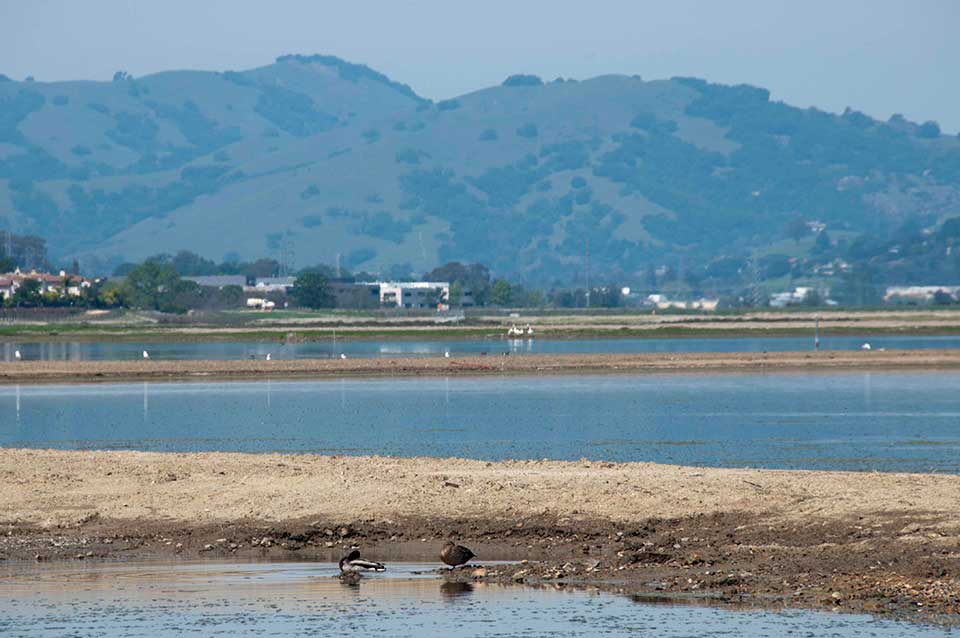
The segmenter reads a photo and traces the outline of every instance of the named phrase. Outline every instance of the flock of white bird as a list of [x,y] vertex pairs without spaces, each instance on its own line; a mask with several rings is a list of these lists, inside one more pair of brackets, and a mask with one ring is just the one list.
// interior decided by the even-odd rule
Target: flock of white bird
[[[14,359],[18,361],[22,360],[22,352],[18,349],[14,351]],[[143,350],[141,355],[143,360],[148,360],[151,358],[149,353],[147,350]],[[272,353],[268,353],[264,356],[266,361],[272,361]],[[341,352],[340,357],[341,360],[347,360],[347,355]],[[450,355],[449,351],[445,351],[445,355],[448,359]]]
[[[872,350],[871,344],[866,342],[861,345],[861,350],[868,351]],[[18,361],[22,360],[22,355],[19,350],[15,350],[14,355],[14,359]],[[142,350],[142,359],[146,360],[150,360],[150,353],[146,350]],[[450,358],[451,356],[449,350],[444,350],[444,358]],[[265,361],[271,361],[272,357],[271,353],[267,353],[265,357]],[[341,360],[347,360],[347,355],[341,352],[340,357]]]

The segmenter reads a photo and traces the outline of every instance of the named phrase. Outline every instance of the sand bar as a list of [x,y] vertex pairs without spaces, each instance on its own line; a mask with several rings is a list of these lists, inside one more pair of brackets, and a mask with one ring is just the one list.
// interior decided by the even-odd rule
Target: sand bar
[[625,591],[702,596],[727,603],[824,607],[960,620],[960,476],[697,468],[640,463],[525,461],[489,462],[453,459],[214,453],[181,454],[0,449],[0,566],[24,560],[91,560],[156,557],[336,560],[350,545],[362,546],[367,555],[386,560],[433,560],[441,540],[452,537],[469,544],[485,559],[534,562],[456,571],[448,578],[531,583],[593,583]]
[[562,354],[509,356],[494,351],[486,356],[384,358],[273,360],[195,360],[191,361],[151,360],[119,361],[27,361],[0,363],[0,383],[126,381],[131,380],[246,379],[279,378],[332,378],[354,376],[443,376],[499,374],[566,374],[676,372],[754,372],[883,369],[960,369],[960,350],[919,350],[743,353]]

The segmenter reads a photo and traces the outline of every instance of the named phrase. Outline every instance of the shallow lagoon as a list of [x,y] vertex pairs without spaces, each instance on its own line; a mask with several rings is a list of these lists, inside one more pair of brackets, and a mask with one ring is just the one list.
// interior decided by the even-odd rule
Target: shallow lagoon
[[0,445],[12,447],[178,451],[308,452],[329,454],[464,457],[490,460],[532,458],[649,461],[687,465],[960,473],[960,373],[954,372],[860,372],[756,374],[659,374],[529,377],[355,379],[303,381],[2,386],[0,392]]
[[[0,361],[12,361],[18,349],[27,360],[140,360],[143,350],[148,350],[154,359],[179,360],[195,359],[206,360],[263,358],[269,353],[275,359],[331,358],[343,353],[350,357],[383,358],[406,356],[442,356],[448,350],[453,356],[486,353],[537,354],[561,354],[707,352],[746,352],[803,351],[813,349],[813,334],[807,337],[657,338],[587,339],[558,340],[554,339],[508,340],[499,338],[458,340],[329,340],[283,345],[279,342],[124,342],[12,341],[0,343]],[[911,349],[960,348],[960,336],[824,336],[821,341],[822,350],[857,350],[868,341],[873,348]]]
[[180,563],[99,564],[38,566],[0,571],[5,585],[0,591],[0,634],[12,637],[95,636],[114,638],[139,636],[280,635],[488,636],[654,636],[664,638],[738,636],[744,638],[779,636],[830,636],[838,638],[959,637],[957,631],[864,616],[793,610],[771,612],[677,604],[659,604],[593,591],[445,583],[433,573],[419,573],[435,565],[391,564],[385,574],[365,577],[358,586],[343,585],[334,577],[336,566],[322,563],[257,563],[237,564],[210,562],[200,564]]

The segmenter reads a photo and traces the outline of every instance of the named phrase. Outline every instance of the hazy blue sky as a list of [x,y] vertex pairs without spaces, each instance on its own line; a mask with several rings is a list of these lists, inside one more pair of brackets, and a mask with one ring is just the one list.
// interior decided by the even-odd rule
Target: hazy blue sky
[[392,1],[344,0],[340,2],[209,0],[102,1],[0,0],[0,72],[17,79],[33,74],[38,80],[109,79],[118,68],[139,76],[161,70],[187,68],[219,70],[261,67],[283,53],[328,53],[368,65],[412,87],[425,97],[445,98],[497,83],[510,73],[531,72],[551,79],[557,76],[583,78],[606,73],[641,74],[646,80],[687,74],[727,83],[746,82],[769,88],[775,98],[800,106],[814,105],[838,112],[848,105],[882,119],[897,111],[914,120],[937,119],[947,132],[960,130],[960,36],[960,0],[753,0],[644,2],[640,0],[549,1],[495,0],[460,2],[453,0]]

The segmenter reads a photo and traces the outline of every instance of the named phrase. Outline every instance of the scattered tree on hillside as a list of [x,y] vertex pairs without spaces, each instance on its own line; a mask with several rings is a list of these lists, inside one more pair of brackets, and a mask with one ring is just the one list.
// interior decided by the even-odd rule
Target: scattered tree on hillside
[[787,236],[793,239],[797,243],[810,232],[810,230],[802,216],[796,216],[789,220],[786,226],[786,232]]
[[831,242],[825,229],[817,234],[812,251],[815,254],[823,254],[829,251],[831,247]]
[[938,123],[934,121],[927,121],[921,125],[917,130],[918,137],[929,139],[933,139],[939,137],[942,132]]
[[502,82],[503,86],[511,87],[526,86],[538,86],[544,84],[541,78],[535,75],[529,74],[516,74],[508,77]]

